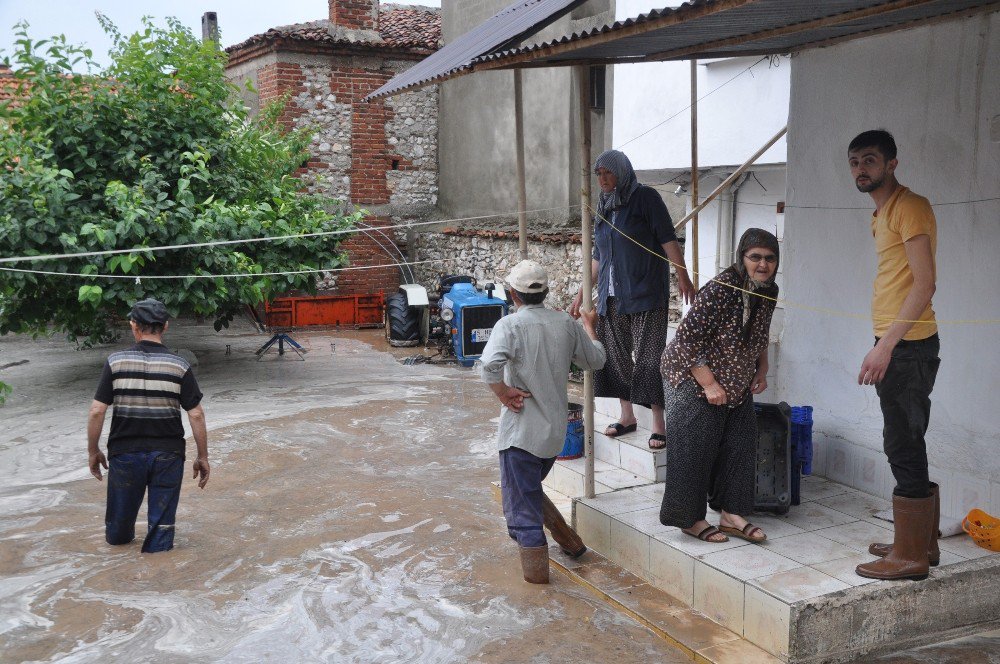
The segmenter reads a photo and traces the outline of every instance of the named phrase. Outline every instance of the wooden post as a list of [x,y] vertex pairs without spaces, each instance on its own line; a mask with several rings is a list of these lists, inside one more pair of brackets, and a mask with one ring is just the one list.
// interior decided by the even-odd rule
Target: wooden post
[[674,225],[674,229],[679,229],[693,218],[727,188],[774,144],[787,132],[787,125],[786,125],[745,162],[713,190],[711,194],[687,215]]
[[[592,253],[591,178],[591,137],[590,82],[588,66],[576,66],[577,77],[580,139],[581,197],[582,277],[582,308],[588,310],[593,307],[593,285],[591,261]],[[584,400],[585,498],[595,497],[594,464],[594,382],[592,369],[584,372]]]
[[697,106],[697,60],[693,58],[690,62],[690,89],[691,129],[691,197],[693,211],[691,228],[692,250],[692,281],[696,292],[699,287],[699,255],[698,216],[697,211],[699,202],[698,185],[698,155]]
[[524,260],[528,258],[527,244],[526,191],[526,183],[524,149],[523,107],[522,84],[522,69],[513,69],[514,80],[515,128],[517,193],[518,205],[518,238],[520,258]]

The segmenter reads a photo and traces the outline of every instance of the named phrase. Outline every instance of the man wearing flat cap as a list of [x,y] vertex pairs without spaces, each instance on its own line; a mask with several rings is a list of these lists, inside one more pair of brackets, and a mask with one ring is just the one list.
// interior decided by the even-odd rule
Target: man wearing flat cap
[[514,267],[506,281],[518,311],[497,321],[481,357],[481,376],[502,403],[498,440],[503,508],[509,536],[519,544],[523,578],[530,583],[547,583],[549,576],[548,549],[543,527],[547,527],[563,552],[572,557],[579,557],[588,549],[543,492],[542,481],[551,469],[565,442],[567,415],[567,384],[571,362],[584,369],[601,369],[606,361],[605,349],[596,336],[597,313],[593,310],[581,311],[582,327],[567,313],[546,308],[543,303],[548,291],[548,277],[544,269],[535,261],[523,260]]
[[[188,361],[170,351],[161,341],[170,317],[163,302],[150,298],[135,303],[128,317],[136,344],[129,349],[112,354],[105,364],[89,414],[87,431],[90,472],[102,481],[102,467],[108,470],[105,541],[113,545],[130,543],[135,537],[135,521],[144,496],[147,492],[148,527],[141,551],[145,553],[167,551],[173,548],[175,519],[184,469],[185,433],[181,418],[181,409],[186,410],[197,448],[197,458],[193,464],[194,477],[199,479],[198,487],[204,488],[209,478],[206,421],[201,403],[202,395]],[[108,406],[114,404],[106,458],[98,446]]]

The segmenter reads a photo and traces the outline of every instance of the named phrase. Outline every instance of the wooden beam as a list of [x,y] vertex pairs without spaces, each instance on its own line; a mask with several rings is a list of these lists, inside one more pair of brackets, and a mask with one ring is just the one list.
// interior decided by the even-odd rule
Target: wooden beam
[[[593,307],[593,285],[591,259],[593,254],[592,239],[591,194],[591,131],[590,84],[589,68],[580,65],[575,71],[577,80],[578,95],[579,129],[580,135],[579,150],[581,185],[580,192],[581,214],[582,268],[582,307],[587,310]],[[584,374],[584,403],[585,497],[591,498],[595,497],[594,460],[594,379],[592,370],[586,370]]]
[[516,165],[518,216],[518,239],[520,258],[525,261],[528,257],[527,242],[527,222],[526,211],[527,207],[526,194],[526,184],[524,146],[523,108],[522,79],[522,72],[519,68],[513,71],[514,79],[515,133]]
[[691,196],[693,212],[691,221],[693,286],[697,292],[699,285],[699,247],[698,224],[698,187],[699,183],[698,154],[698,129],[697,60],[693,58],[690,62],[690,112],[691,128],[690,132],[691,148]]
[[[674,225],[675,230],[681,228],[726,189],[745,171],[787,132],[787,125],[786,125],[746,161],[711,192],[708,197],[683,218]],[[697,175],[692,175],[693,180]]]
[[693,55],[699,55],[721,47],[747,44],[759,41],[833,26],[848,22],[886,14],[923,5],[937,3],[941,0],[895,0],[895,1],[794,24],[711,41],[691,46],[654,53],[641,58],[637,61],[651,62],[682,58]]
[[593,31],[587,35],[571,41],[539,47],[527,52],[476,63],[475,70],[483,70],[510,68],[514,65],[581,49],[587,46],[597,45],[615,41],[634,35],[641,35],[661,28],[720,13],[751,4],[760,0],[716,0],[715,2],[692,5],[686,4],[666,14],[640,22],[636,22],[607,32]]
[[[694,56],[702,59],[780,54],[835,44],[859,38],[987,12],[1000,5],[1000,0],[989,0],[978,6],[935,16],[874,28],[824,40],[811,41],[802,45],[756,46],[757,41],[802,33],[931,4],[940,4],[942,0],[895,0],[890,2],[843,13],[747,34],[733,36],[676,49],[632,56],[601,57],[571,56],[557,60],[545,59],[621,40],[634,35],[647,33],[678,23],[701,17],[686,13],[680,21],[672,13],[673,21],[668,21],[663,17],[616,29],[602,34],[590,35],[568,42],[538,48],[531,51],[475,64],[474,70],[489,70],[526,67],[550,67],[639,63],[689,59]],[[744,3],[739,3],[724,10],[736,9]]]
[[995,11],[1000,7],[1000,0],[992,0],[981,5],[961,10],[886,26],[878,27],[837,37],[803,43],[790,49],[793,53],[816,48],[825,47],[856,39],[883,34],[935,24]]

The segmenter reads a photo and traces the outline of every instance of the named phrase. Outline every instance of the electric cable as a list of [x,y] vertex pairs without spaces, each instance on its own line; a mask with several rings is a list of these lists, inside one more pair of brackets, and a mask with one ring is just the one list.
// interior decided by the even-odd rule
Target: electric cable
[[[126,249],[117,249],[55,254],[42,254],[35,256],[0,257],[0,265],[20,262],[43,261],[123,254],[138,253],[239,244],[290,240],[295,239],[353,234],[358,230],[351,228],[298,234],[227,240],[221,240],[150,247],[137,247]],[[406,223],[378,227],[384,230],[402,228],[511,216],[517,215],[517,211],[467,217]],[[572,205],[537,209],[524,211],[528,213],[573,209],[581,206]]]
[[[675,269],[681,269],[737,291],[746,294],[774,302],[786,308],[796,308],[821,313],[835,317],[840,317],[871,321],[881,321],[911,323],[928,323],[928,321],[901,319],[893,317],[874,316],[830,308],[792,302],[784,298],[773,297],[719,281],[714,277],[709,277],[703,273],[695,272],[683,265],[678,265],[666,257],[650,249],[640,242],[623,231],[605,218],[593,207],[588,205],[595,218],[607,224],[618,233],[638,246],[643,250],[675,267]],[[1000,324],[1000,319],[972,319],[970,320],[934,320],[935,324],[968,325],[991,325]]]
[[[646,135],[692,108],[693,104],[689,104],[672,115],[638,135],[619,145],[614,149],[620,149]],[[695,103],[700,102],[738,78],[769,58],[768,56],[764,56],[752,64],[729,79],[697,99]]]
[[[392,262],[384,264],[363,266],[353,266],[338,268],[322,268],[252,273],[206,274],[168,275],[142,275],[86,273],[49,271],[18,268],[0,267],[0,271],[16,273],[44,275],[49,276],[65,276],[95,279],[126,279],[135,280],[138,284],[143,280],[203,279],[248,278],[271,276],[282,276],[304,274],[327,273],[334,273],[385,268],[399,268],[403,263]],[[405,265],[416,265],[459,261],[460,257],[433,259],[405,263]]]

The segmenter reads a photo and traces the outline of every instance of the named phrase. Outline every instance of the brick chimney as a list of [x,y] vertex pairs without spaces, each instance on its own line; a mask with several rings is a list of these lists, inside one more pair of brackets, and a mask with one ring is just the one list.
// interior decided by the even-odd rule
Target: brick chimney
[[365,30],[378,31],[378,14],[379,0],[328,0],[329,6],[329,21],[336,26],[353,30]]

